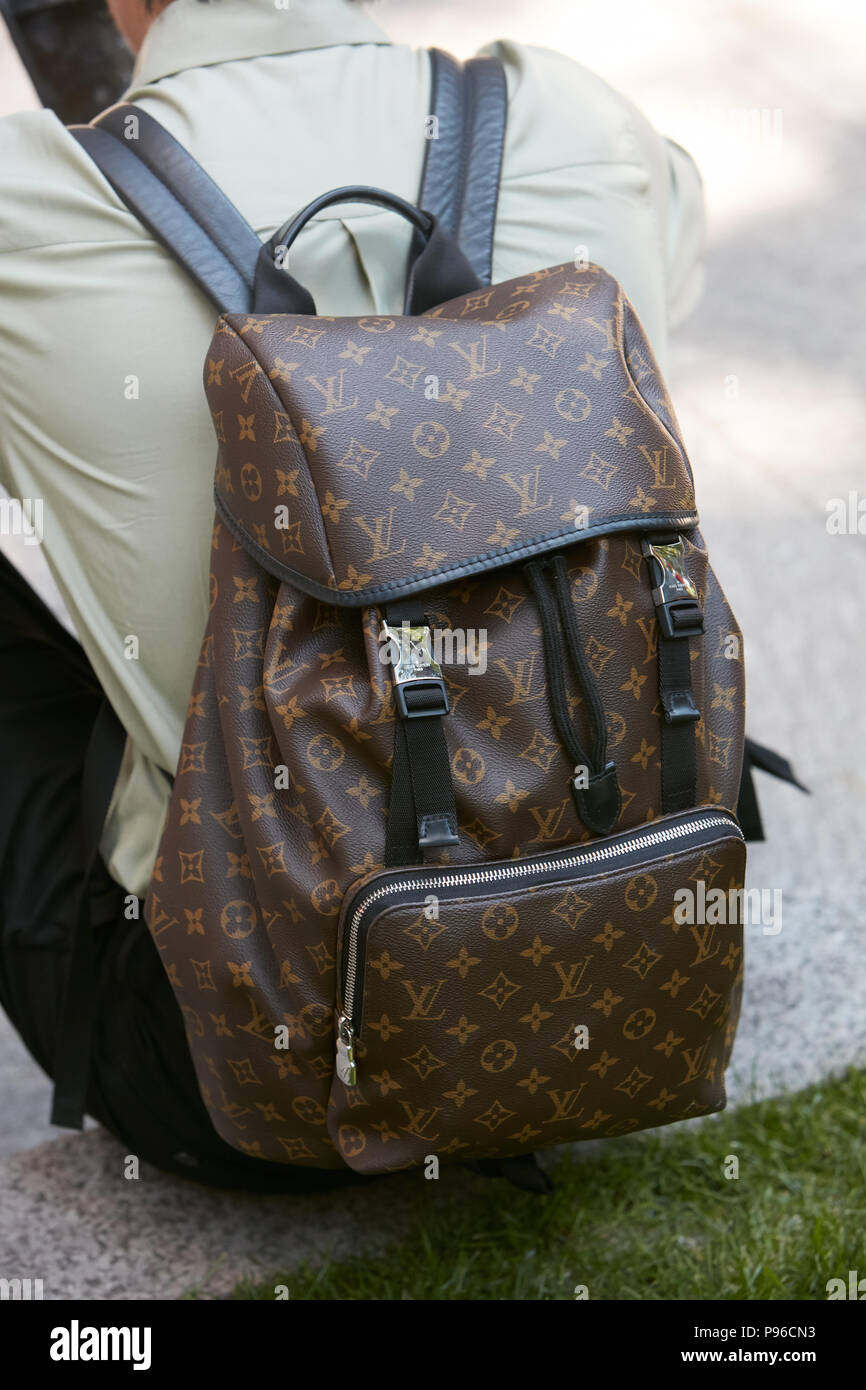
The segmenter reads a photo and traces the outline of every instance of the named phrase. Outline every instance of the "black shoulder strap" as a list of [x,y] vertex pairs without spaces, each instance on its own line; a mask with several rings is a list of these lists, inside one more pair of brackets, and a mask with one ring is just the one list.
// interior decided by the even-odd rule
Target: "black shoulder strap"
[[483,284],[491,282],[494,223],[496,216],[507,114],[507,89],[503,66],[493,58],[474,58],[462,66],[441,49],[430,51],[431,75],[431,115],[435,117],[428,138],[418,202],[419,207],[434,214],[458,242]]
[[[254,304],[256,263],[262,246],[257,234],[204,170],[175,138],[147,113],[128,103],[107,109],[92,125],[68,128],[130,210],[183,267],[220,312],[249,312]],[[473,59],[463,67],[438,49],[430,51],[434,114],[441,139],[428,141],[419,205],[434,213],[456,238],[484,284],[489,282],[506,110],[505,76],[501,65],[493,59]],[[287,310],[294,310],[287,283]]]
[[251,308],[257,258],[261,244],[257,234],[197,162],[156,120],[132,105],[121,104],[106,111],[92,126],[70,126],[70,132],[87,152],[126,205],[178,261],[221,312],[245,312]]

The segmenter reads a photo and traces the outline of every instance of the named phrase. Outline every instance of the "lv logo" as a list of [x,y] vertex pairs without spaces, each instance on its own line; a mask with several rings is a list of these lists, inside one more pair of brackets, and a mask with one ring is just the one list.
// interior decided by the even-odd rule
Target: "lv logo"
[[402,985],[406,989],[412,1003],[412,1009],[409,1015],[402,1016],[406,1021],[417,1020],[439,1021],[444,1017],[445,1009],[438,1014],[432,1016],[431,1011],[442,987],[445,983],[445,979],[440,979],[434,984],[427,984],[417,989],[413,981],[401,980]]
[[646,646],[646,653],[642,664],[654,663],[657,659],[658,645],[658,629],[656,619],[637,618],[637,625],[644,639]]
[[393,555],[399,555],[405,551],[406,543],[405,537],[399,548],[391,549],[391,540],[395,508],[391,506],[387,513],[374,518],[371,525],[365,516],[357,516],[353,519],[369,538],[373,545],[373,549],[366,563],[380,561]]
[[539,832],[530,843],[535,843],[541,841],[553,841],[560,837],[563,818],[570,803],[566,797],[559,806],[544,810],[540,807],[530,807],[529,810],[536,822]]
[[536,700],[544,696],[546,689],[546,682],[542,681],[539,688],[533,691],[535,669],[538,653],[534,652],[527,658],[522,658],[516,661],[512,670],[504,659],[498,659],[495,663],[507,678],[512,688],[512,697],[506,703],[507,707]]
[[501,474],[502,478],[521,500],[521,507],[515,515],[520,517],[547,510],[552,506],[552,493],[548,499],[547,503],[538,503],[539,477],[542,465],[538,464],[532,472],[521,475],[518,480],[510,474]]
[[697,924],[689,925],[689,930],[697,946],[697,954],[691,966],[702,964],[711,959],[719,953],[719,944],[715,943],[715,949],[711,949],[715,941],[716,929],[716,924],[706,924],[701,927]]
[[547,1124],[560,1123],[566,1120],[578,1118],[583,1110],[576,1110],[577,1103],[581,1094],[587,1083],[583,1082],[578,1088],[565,1091],[553,1090],[546,1092],[554,1104],[554,1112],[543,1122]]
[[427,1109],[413,1105],[409,1102],[401,1101],[402,1107],[406,1115],[407,1122],[404,1127],[409,1134],[433,1142],[439,1137],[429,1133],[429,1128],[442,1107]]
[[149,925],[152,935],[156,937],[162,934],[171,927],[177,925],[177,918],[166,912],[160,903],[158,898],[154,895],[152,899],[150,921]]
[[357,393],[352,403],[344,403],[343,397],[344,391],[344,378],[346,369],[341,369],[337,375],[327,377],[324,385],[313,375],[306,376],[306,380],[311,383],[322,396],[325,402],[325,408],[321,414],[328,415],[354,409],[358,403]]
[[245,1024],[239,1025],[240,1030],[248,1033],[254,1037],[272,1043],[274,1034],[273,1025],[266,1014],[259,1009],[251,996],[247,996],[251,1011],[251,1019]]
[[701,1073],[705,1065],[711,1040],[707,1039],[700,1048],[688,1049],[683,1049],[682,1055],[686,1062],[686,1073],[680,1085],[684,1085],[696,1080]]
[[455,342],[448,345],[461,356],[468,365],[470,370],[465,380],[469,381],[498,374],[501,370],[502,365],[499,361],[495,368],[488,369],[487,362],[487,343],[489,335],[484,334],[481,339],[468,344],[468,350]]
[[613,319],[607,319],[600,322],[594,318],[590,317],[586,317],[584,321],[599,332],[605,337],[605,341],[604,350],[611,352],[615,350],[616,346],[616,340],[614,332],[614,323]]
[[582,991],[578,990],[592,956],[588,954],[582,962],[578,962],[569,966],[567,972],[563,962],[554,962],[553,966],[560,980],[562,987],[561,992],[555,998],[553,1002],[576,999],[589,993],[592,988],[591,983]]
[[660,490],[673,488],[676,483],[676,470],[668,467],[667,445],[651,450],[645,445],[639,445],[640,449],[653,473],[653,489]]

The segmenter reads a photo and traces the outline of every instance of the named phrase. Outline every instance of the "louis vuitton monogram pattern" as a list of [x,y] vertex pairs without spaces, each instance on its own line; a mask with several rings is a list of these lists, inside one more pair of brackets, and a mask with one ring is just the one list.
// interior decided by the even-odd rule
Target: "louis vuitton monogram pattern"
[[380,599],[386,586],[447,579],[572,539],[577,524],[587,533],[670,525],[689,528],[697,522],[691,477],[654,359],[617,283],[595,266],[580,271],[568,264],[465,296],[420,318],[309,319],[301,316],[230,316],[220,321],[204,375],[220,447],[215,490],[221,513],[277,576],[335,601],[360,604]]
[[[502,1156],[582,1139],[611,1137],[724,1108],[724,1071],[738,1017],[743,974],[742,925],[687,925],[674,918],[674,891],[682,887],[742,887],[746,847],[729,832],[695,851],[654,856],[636,868],[514,893],[439,902],[435,914],[419,901],[382,912],[369,930],[357,1085],[334,1080],[327,1126],[347,1163],[363,1173],[390,1171],[423,1162],[426,1155],[462,1159]],[[577,1027],[587,1030],[578,1047]]]
[[[341,901],[348,887],[382,865],[394,730],[391,686],[377,640],[380,612],[366,601],[374,585],[429,586],[428,613],[436,625],[487,632],[487,673],[445,666],[453,712],[446,719],[461,842],[439,862],[459,864],[504,860],[588,839],[570,796],[568,764],[550,714],[539,619],[518,562],[522,542],[543,535],[549,520],[517,515],[525,501],[493,468],[517,475],[501,451],[471,443],[486,391],[523,378],[525,425],[535,420],[535,396],[551,371],[580,383],[605,450],[590,448],[616,467],[605,488],[585,477],[572,447],[526,455],[538,474],[545,514],[566,529],[571,590],[589,661],[605,707],[623,803],[618,830],[634,828],[661,815],[657,627],[638,528],[694,504],[678,429],[637,322],[610,279],[597,272],[571,318],[549,317],[563,341],[553,357],[527,358],[525,307],[489,330],[501,351],[502,371],[476,382],[476,425],[461,433],[469,401],[443,402],[451,378],[442,373],[438,402],[392,380],[385,391],[380,346],[395,333],[408,340],[426,324],[447,336],[461,315],[462,300],[433,315],[378,331],[366,320],[295,318],[221,321],[205,371],[220,447],[211,576],[211,609],[191,698],[169,815],[145,910],[181,1008],[202,1092],[218,1132],[233,1146],[270,1160],[329,1167],[346,1159],[332,1139],[329,1112],[334,1060],[337,932]],[[735,808],[743,738],[743,669],[740,632],[710,567],[700,533],[694,526],[686,534],[688,567],[705,609],[707,635],[693,644],[693,684],[699,709],[697,804]],[[369,430],[381,433],[379,454],[366,477],[337,458],[341,411],[297,369],[284,378],[305,347],[298,329],[317,336],[311,353],[356,370],[343,378],[344,400],[375,393],[367,422],[357,441],[371,449]],[[542,273],[517,300],[513,282],[477,314],[503,304],[567,304]],[[420,423],[449,418],[449,447],[437,461],[406,445]],[[468,574],[481,530],[491,536],[499,523],[520,535],[492,548],[499,566]],[[392,506],[401,523],[374,562],[375,539],[356,518],[386,515]],[[560,520],[589,505],[591,526],[604,511],[611,532],[581,531]],[[438,513],[449,490],[473,509]],[[363,348],[369,339],[377,351],[343,359],[347,341]],[[616,352],[603,353],[601,324],[612,328]],[[435,569],[415,564],[427,547],[438,557]],[[588,354],[607,363],[580,373]],[[534,968],[517,956],[515,980]],[[285,1027],[289,1047],[276,1046],[276,1029]],[[581,699],[573,692],[572,713],[582,721]],[[326,384],[333,371],[306,372]],[[284,393],[275,419],[274,388]]]

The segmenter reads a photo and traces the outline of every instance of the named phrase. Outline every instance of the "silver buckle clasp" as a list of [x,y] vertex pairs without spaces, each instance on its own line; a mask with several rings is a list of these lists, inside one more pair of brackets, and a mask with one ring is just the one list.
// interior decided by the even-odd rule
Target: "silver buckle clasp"
[[414,625],[404,621],[399,627],[384,621],[380,629],[380,639],[389,643],[388,658],[392,668],[395,687],[395,698],[400,715],[406,719],[446,715],[450,707],[441,668],[433,656],[431,629],[429,625]]
[[684,568],[685,548],[681,535],[671,540],[653,542],[642,538],[642,551],[649,564],[653,597],[662,634],[667,638],[699,636],[704,630],[704,621],[696,587]]

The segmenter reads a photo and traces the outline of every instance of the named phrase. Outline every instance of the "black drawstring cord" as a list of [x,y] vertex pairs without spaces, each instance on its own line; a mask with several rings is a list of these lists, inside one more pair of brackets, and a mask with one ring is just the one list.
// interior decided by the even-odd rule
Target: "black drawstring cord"
[[580,741],[569,711],[563,658],[564,653],[555,604],[544,577],[545,562],[535,562],[527,565],[525,569],[541,619],[551,705],[558,734],[575,766],[593,767]]
[[[570,593],[565,559],[562,555],[527,564],[524,569],[541,618],[551,706],[557,731],[574,764],[575,774],[571,781],[571,788],[579,816],[588,828],[599,834],[610,833],[621,812],[621,795],[613,762],[607,760],[607,726],[603,707],[585,652]],[[592,726],[592,759],[586,755],[569,711],[565,663],[569,658],[577,689],[587,700]],[[587,786],[583,786],[579,771],[584,766],[587,770]],[[547,579],[546,570],[551,570],[553,577],[552,591]]]
[[607,720],[598,692],[597,686],[585,654],[584,644],[571,597],[567,567],[564,555],[558,555],[553,558],[551,567],[561,618],[568,642],[568,648],[581,688],[591,707],[594,733],[592,766],[601,771],[607,763]]

